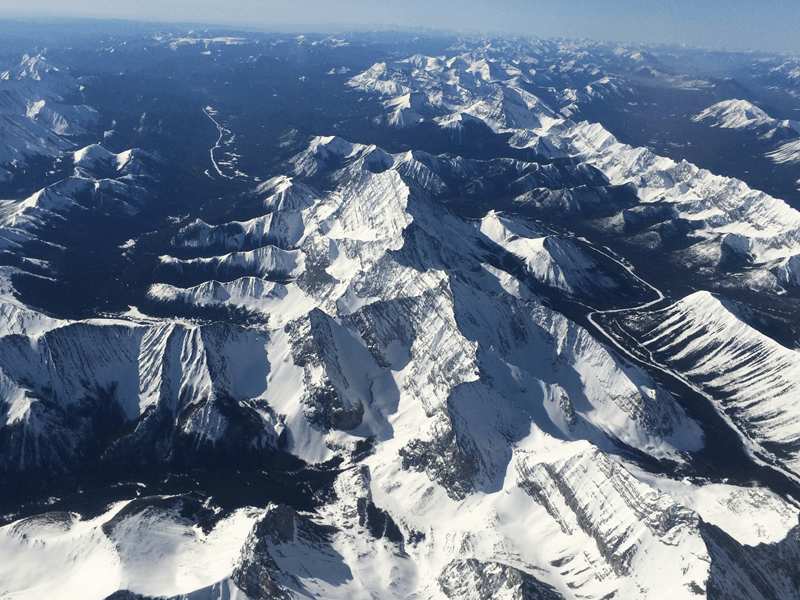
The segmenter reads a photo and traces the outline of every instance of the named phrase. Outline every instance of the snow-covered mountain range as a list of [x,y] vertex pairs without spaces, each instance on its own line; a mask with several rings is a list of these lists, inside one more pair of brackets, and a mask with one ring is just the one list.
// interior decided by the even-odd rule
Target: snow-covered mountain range
[[758,133],[763,139],[779,142],[778,147],[766,155],[777,163],[796,163],[800,161],[800,122],[793,120],[784,120],[780,121],[771,117],[764,111],[745,100],[731,100],[718,103],[706,109],[694,117],[693,121],[704,122],[710,122],[712,126],[717,126],[722,128],[751,130]]
[[[0,80],[0,97],[15,97],[26,113],[12,116],[37,143],[23,147],[16,129],[4,129],[0,241],[0,598],[193,599],[311,598],[686,598],[795,600],[800,580],[800,405],[797,400],[800,204],[710,167],[716,158],[697,150],[703,165],[666,155],[629,133],[629,123],[680,113],[686,137],[709,124],[783,141],[799,128],[733,96],[746,86],[703,68],[701,52],[565,42],[407,38],[400,34],[290,37],[164,31],[24,60]],[[757,97],[765,75],[748,55],[726,57]],[[791,85],[777,105],[774,76],[763,97],[785,113],[794,109]],[[48,167],[40,177],[21,168],[33,163]],[[675,152],[693,145],[688,137],[671,147]]]
[[77,95],[82,87],[80,81],[54,67],[40,54],[31,57],[26,54],[15,64],[4,64],[0,77],[3,84],[3,95],[0,104],[0,117],[2,121],[2,133],[0,139],[0,165],[5,168],[0,172],[1,179],[7,181],[13,176],[7,169],[24,165],[27,159],[38,156],[57,157],[64,151],[75,147],[71,139],[86,133],[88,128],[97,120],[96,110],[84,104],[71,104],[64,98]]

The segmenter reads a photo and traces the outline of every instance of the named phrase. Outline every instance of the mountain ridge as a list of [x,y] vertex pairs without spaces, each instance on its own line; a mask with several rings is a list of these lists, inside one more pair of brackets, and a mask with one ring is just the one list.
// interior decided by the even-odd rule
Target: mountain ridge
[[[659,597],[791,600],[797,569],[800,493],[791,366],[796,360],[794,326],[797,211],[789,203],[746,183],[618,138],[604,112],[646,113],[652,88],[672,90],[678,108],[703,104],[721,88],[685,67],[684,55],[590,43],[363,38],[236,38],[210,33],[155,35],[89,52],[57,55],[98,76],[80,81],[98,116],[84,140],[52,157],[54,182],[9,173],[18,193],[5,183],[0,351],[0,478],[11,492],[0,498],[0,594],[22,599],[51,594],[102,599],[183,598],[560,598]],[[748,59],[729,59],[752,73],[748,86],[768,76]]]

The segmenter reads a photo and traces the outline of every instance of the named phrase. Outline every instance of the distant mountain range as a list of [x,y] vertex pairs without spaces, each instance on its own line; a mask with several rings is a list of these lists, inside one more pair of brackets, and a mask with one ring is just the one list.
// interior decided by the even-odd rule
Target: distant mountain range
[[785,56],[548,40],[463,39],[387,33],[302,36],[162,30],[111,34],[0,57],[0,546],[0,598],[164,599],[420,598],[796,600],[800,583],[800,129],[800,59]]

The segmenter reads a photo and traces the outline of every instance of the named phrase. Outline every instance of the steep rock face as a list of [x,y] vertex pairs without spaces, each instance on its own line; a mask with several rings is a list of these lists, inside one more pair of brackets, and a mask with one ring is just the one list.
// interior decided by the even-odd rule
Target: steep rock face
[[233,447],[246,451],[276,447],[282,426],[274,411],[257,399],[264,393],[269,366],[265,348],[268,338],[260,333],[217,325],[204,328],[187,328],[172,324],[148,328],[120,322],[113,324],[98,322],[63,324],[32,338],[21,335],[7,335],[1,339],[0,368],[4,390],[3,429],[6,473],[23,473],[30,471],[71,472],[82,467],[82,463],[103,459],[145,464],[147,460],[186,460],[204,449],[211,449],[221,437],[232,436]]
[[238,564],[231,577],[232,581],[252,599],[268,599],[277,598],[283,600],[288,600],[293,597],[286,588],[279,583],[283,575],[269,551],[270,543],[274,546],[295,541],[296,523],[298,516],[291,508],[279,505],[265,515],[256,525],[246,541]]
[[333,598],[368,597],[365,584],[354,570],[359,567],[358,561],[353,561],[351,556],[344,556],[337,542],[341,521],[336,527],[317,523],[283,505],[272,505],[256,525],[246,540],[240,557],[230,580],[251,599],[285,598],[289,599],[318,596]]
[[341,353],[337,346],[332,328],[338,325],[316,308],[306,318],[285,326],[286,333],[298,343],[291,348],[294,364],[304,369],[303,381],[306,394],[302,400],[307,420],[325,430],[333,429],[350,430],[355,429],[360,424],[364,414],[364,406],[370,400],[349,394],[350,386],[338,360]]
[[[670,547],[679,539],[684,553],[691,544],[699,548],[696,515],[676,503],[666,495],[656,493],[635,479],[622,467],[600,453],[595,452],[588,455],[561,456],[554,463],[545,458],[544,462],[535,454],[522,458],[517,464],[520,487],[541,503],[566,535],[585,535],[592,539],[605,563],[617,576],[629,576],[636,572],[636,562],[654,560],[653,554],[660,552],[671,553]],[[664,559],[675,570],[688,568],[689,561],[685,554],[680,560]],[[702,584],[704,576],[702,568],[697,568],[693,576],[696,582]],[[598,504],[598,496],[605,500]]]
[[764,600],[790,597],[800,589],[800,570],[797,566],[800,558],[800,525],[791,530],[785,539],[778,543],[739,547],[730,543],[730,538],[724,531],[712,525],[703,524],[701,531],[712,558],[708,587],[708,598],[712,600],[730,599],[735,600],[753,599]]
[[485,600],[499,598],[514,600],[559,600],[564,598],[550,587],[540,582],[534,577],[522,571],[501,563],[491,562],[482,562],[475,559],[457,560],[450,563],[443,571],[438,581],[447,598],[456,599],[476,599]]
[[771,461],[784,467],[796,476],[800,475],[798,463],[798,437],[797,370],[800,357],[796,351],[788,349],[751,327],[736,314],[734,305],[724,303],[707,292],[698,292],[661,311],[629,316],[623,323],[636,334],[644,348],[658,362],[678,369],[690,380],[709,393],[719,408],[736,426],[741,435],[751,444],[751,450],[769,457]]

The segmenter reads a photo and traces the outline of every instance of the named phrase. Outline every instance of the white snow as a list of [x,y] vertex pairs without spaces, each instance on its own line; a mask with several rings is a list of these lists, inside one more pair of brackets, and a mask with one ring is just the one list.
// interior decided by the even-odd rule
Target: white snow
[[693,117],[694,121],[714,120],[713,126],[735,129],[755,128],[762,125],[775,126],[778,122],[761,109],[746,100],[735,99],[717,103]]
[[773,151],[766,155],[776,163],[781,164],[793,164],[800,163],[800,140],[794,140],[783,144]]
[[[143,594],[173,595],[184,594],[215,583],[230,575],[244,542],[260,512],[252,509],[240,509],[222,521],[208,534],[173,513],[149,509],[124,518],[108,537],[102,527],[129,504],[124,502],[115,505],[102,515],[84,522],[75,514],[51,513],[10,524],[0,529],[0,595],[10,600],[53,598],[99,600],[119,589],[126,589]],[[25,556],[24,563],[17,559]]]
[[[644,336],[644,346],[652,352],[658,352],[668,364],[688,359],[689,363],[683,370],[688,379],[715,391],[715,404],[739,429],[741,435],[755,444],[762,455],[771,456],[773,464],[780,464],[800,478],[800,455],[794,448],[800,438],[800,402],[797,391],[800,379],[800,353],[785,347],[749,326],[719,300],[707,292],[697,292],[659,313],[661,322]],[[759,445],[765,443],[785,447],[779,459]]]

